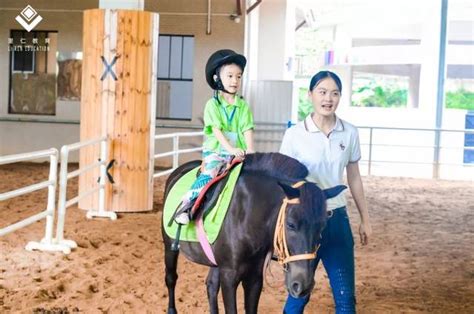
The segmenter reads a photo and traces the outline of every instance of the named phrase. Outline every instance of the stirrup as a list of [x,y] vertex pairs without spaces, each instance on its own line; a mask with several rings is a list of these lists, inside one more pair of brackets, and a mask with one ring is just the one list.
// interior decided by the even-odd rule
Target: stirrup
[[[183,203],[180,204],[173,215],[171,217],[168,223],[168,227],[172,227],[171,226],[173,223],[174,222],[178,224],[180,224],[179,222],[175,221],[176,217],[184,212],[187,212],[189,216],[192,216],[191,215],[191,211],[194,204],[194,201],[191,201],[191,202],[185,205],[183,205]],[[191,221],[191,217],[188,218],[190,218]]]
[[174,220],[177,224],[184,225],[188,224],[191,220],[190,213],[190,209],[187,209],[180,212],[175,215]]

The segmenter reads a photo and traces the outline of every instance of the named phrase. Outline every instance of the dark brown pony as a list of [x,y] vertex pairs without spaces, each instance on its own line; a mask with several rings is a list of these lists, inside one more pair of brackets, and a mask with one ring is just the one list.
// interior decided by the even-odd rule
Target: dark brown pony
[[[218,267],[213,266],[206,257],[199,243],[180,241],[180,249],[190,261],[211,267],[206,282],[210,313],[218,313],[217,295],[221,286],[226,313],[237,313],[236,292],[238,285],[242,283],[244,291],[245,313],[257,313],[258,305],[263,283],[264,265],[267,255],[273,253],[273,242],[276,222],[283,199],[299,199],[299,204],[288,204],[284,226],[286,233],[286,242],[290,255],[314,253],[320,241],[320,235],[327,221],[327,217],[325,200],[340,193],[345,187],[339,186],[323,192],[315,183],[306,182],[297,189],[290,186],[306,177],[308,172],[306,167],[294,159],[278,153],[257,153],[246,157],[230,203],[228,211],[217,239],[212,246]],[[285,284],[288,291],[294,297],[304,296],[311,292],[314,285],[314,258],[290,262],[286,264]],[[175,302],[175,288],[177,280],[177,263],[179,252],[171,250],[172,240],[162,228],[165,249],[166,283],[169,295],[168,313],[177,313]],[[174,183],[184,174],[199,165],[201,161],[193,161],[185,164],[175,170],[168,178],[165,189],[165,199]],[[219,189],[219,184],[209,192]]]

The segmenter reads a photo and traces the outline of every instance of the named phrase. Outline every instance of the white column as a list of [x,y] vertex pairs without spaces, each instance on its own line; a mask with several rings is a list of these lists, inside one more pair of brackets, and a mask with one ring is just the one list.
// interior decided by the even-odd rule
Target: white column
[[258,80],[291,80],[293,76],[291,67],[294,53],[295,20],[295,16],[293,0],[264,0],[259,6],[258,63]]
[[440,40],[440,35],[439,35],[441,15],[441,8],[440,1],[429,1],[425,3],[424,13],[425,14],[422,26],[421,43],[420,42],[421,59],[420,82],[419,107],[421,110],[428,111],[433,114],[433,120],[436,110],[437,99],[438,77],[439,54]]
[[420,71],[418,66],[411,66],[411,69],[409,77],[408,97],[407,102],[407,108],[418,108],[419,106],[419,96],[420,88],[419,90],[420,78]]
[[140,10],[144,10],[144,4],[145,0],[99,0],[99,8],[104,9],[121,9]]
[[350,57],[349,57],[352,46],[352,39],[350,32],[347,25],[342,24],[337,26],[334,31],[334,42],[333,46],[334,52],[334,62],[336,66],[330,66],[328,70],[334,71],[340,77],[342,84],[342,89],[341,106],[345,107],[349,107],[351,103],[352,89],[352,75],[353,69],[352,69]]
[[342,89],[341,100],[339,106],[340,110],[342,108],[348,107],[351,105],[352,91],[352,77],[353,71],[352,66],[348,65],[336,65],[332,66],[328,66],[323,69],[328,70],[337,74],[341,80],[342,85]]
[[285,62],[284,73],[284,80],[293,80],[295,71],[295,42],[296,30],[295,32],[296,24],[296,20],[295,16],[296,12],[295,0],[286,0],[285,29],[285,53],[284,58]]
[[[258,51],[259,29],[259,18],[260,6],[258,6],[250,12],[246,17],[245,24],[245,42],[244,53],[247,58],[247,64],[246,69],[244,73],[244,80],[243,93],[245,98],[249,99],[251,82],[257,80],[258,76]],[[250,7],[250,0],[247,4],[246,8]]]

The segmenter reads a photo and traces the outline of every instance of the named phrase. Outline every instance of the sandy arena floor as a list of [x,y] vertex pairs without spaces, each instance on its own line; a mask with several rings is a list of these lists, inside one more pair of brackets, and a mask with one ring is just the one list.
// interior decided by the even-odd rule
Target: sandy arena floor
[[[363,177],[372,220],[374,233],[369,245],[365,247],[356,244],[356,273],[357,305],[359,313],[474,313],[474,182],[441,181],[400,178]],[[64,238],[75,240],[80,247],[67,256],[59,253],[28,252],[23,248],[29,240],[40,240],[44,233],[44,220],[0,238],[0,313],[162,313],[166,312],[167,294],[164,282],[163,248],[160,231],[163,185],[163,180],[155,182],[155,210],[149,213],[123,214],[114,222],[105,219],[87,220],[83,211],[74,206],[68,211]],[[192,264],[181,258],[177,291],[178,297],[178,310],[182,313],[208,313],[204,280],[208,270],[204,267]],[[46,192],[41,191],[21,197],[0,202],[0,228],[43,210],[46,203]],[[18,164],[0,167],[0,193],[24,186],[47,178],[47,165]],[[333,313],[333,302],[323,267],[317,271],[317,284],[306,313]],[[280,282],[270,278],[273,287],[265,285],[260,304],[260,313],[280,313],[286,294]],[[350,199],[350,213],[355,232],[358,224],[356,209]],[[71,185],[68,198],[77,195],[77,185]],[[243,299],[240,293],[239,312],[243,312]]]

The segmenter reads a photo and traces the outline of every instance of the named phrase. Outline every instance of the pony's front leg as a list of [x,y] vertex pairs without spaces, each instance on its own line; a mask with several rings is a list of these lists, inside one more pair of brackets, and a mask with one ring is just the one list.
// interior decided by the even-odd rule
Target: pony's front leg
[[217,299],[220,285],[219,270],[217,267],[210,267],[206,282],[207,288],[207,292],[209,304],[210,313],[213,314],[218,314],[218,301]]
[[220,282],[222,289],[225,311],[226,314],[237,314],[236,293],[237,287],[240,281],[235,270],[229,269],[225,269],[219,268],[220,276]]
[[173,251],[170,249],[171,245],[170,241],[165,241],[165,279],[166,285],[168,289],[168,298],[169,300],[168,305],[168,309],[167,314],[176,314],[177,312],[175,304],[175,288],[178,277],[177,272],[177,264],[179,253],[179,251]]
[[263,285],[263,275],[261,272],[251,273],[247,277],[243,279],[243,283],[245,303],[245,314],[256,314],[258,310],[258,305]]

